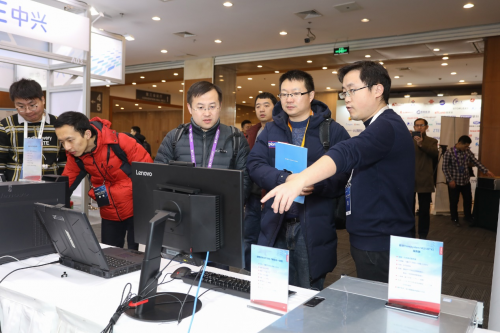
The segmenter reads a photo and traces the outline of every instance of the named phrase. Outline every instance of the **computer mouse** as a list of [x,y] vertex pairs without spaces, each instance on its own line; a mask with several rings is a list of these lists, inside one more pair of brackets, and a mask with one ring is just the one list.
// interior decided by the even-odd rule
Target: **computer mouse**
[[171,278],[174,279],[180,279],[186,275],[190,274],[191,273],[191,269],[187,267],[180,267],[174,271],[171,275]]

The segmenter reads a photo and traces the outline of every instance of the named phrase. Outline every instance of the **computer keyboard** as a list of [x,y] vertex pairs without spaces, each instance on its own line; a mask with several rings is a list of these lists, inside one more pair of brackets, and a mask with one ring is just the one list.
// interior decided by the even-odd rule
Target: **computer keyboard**
[[[220,274],[213,273],[206,271],[204,275],[202,280],[201,287],[224,293],[243,298],[250,299],[250,294],[251,282],[246,280],[236,278]],[[186,275],[182,277],[184,283],[197,285],[199,281],[201,274],[196,278],[198,272],[194,272]],[[289,290],[289,296],[296,293],[296,292]]]
[[133,265],[134,263],[129,261],[105,255],[106,256],[104,256],[109,267],[114,268],[130,265]]

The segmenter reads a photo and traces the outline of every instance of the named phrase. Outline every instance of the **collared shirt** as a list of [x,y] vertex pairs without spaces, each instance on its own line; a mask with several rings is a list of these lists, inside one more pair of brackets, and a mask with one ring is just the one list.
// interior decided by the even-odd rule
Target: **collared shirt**
[[[469,163],[472,163],[478,167],[483,173],[487,173],[488,171],[475,157],[473,153],[468,149],[464,151],[458,150],[453,147],[445,152],[443,159],[442,169],[448,183],[455,180],[456,185],[462,186],[470,183]],[[462,172],[460,167],[464,167]]]

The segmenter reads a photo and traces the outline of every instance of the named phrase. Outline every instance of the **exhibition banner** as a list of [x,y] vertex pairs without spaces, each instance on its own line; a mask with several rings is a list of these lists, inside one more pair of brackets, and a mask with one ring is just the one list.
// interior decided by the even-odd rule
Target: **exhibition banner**
[[251,307],[263,308],[283,314],[287,312],[289,277],[289,250],[275,248],[256,245],[251,245],[251,290],[250,297]]
[[388,306],[411,312],[418,312],[423,314],[435,316],[439,315],[440,309],[442,274],[443,252],[443,243],[441,242],[395,236],[391,236],[390,247],[389,281],[388,290]]

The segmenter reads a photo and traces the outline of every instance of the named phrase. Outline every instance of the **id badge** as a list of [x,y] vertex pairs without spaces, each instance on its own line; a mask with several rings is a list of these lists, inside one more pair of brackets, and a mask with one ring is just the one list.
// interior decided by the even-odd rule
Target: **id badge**
[[465,171],[465,170],[464,166],[459,166],[459,171],[460,173],[464,173]]
[[105,185],[103,185],[96,188],[94,188],[95,199],[98,205],[98,207],[102,207],[105,206],[110,205],[110,203],[107,191]]
[[345,190],[346,208],[346,215],[351,215],[351,186],[349,185],[350,186],[346,186]]

